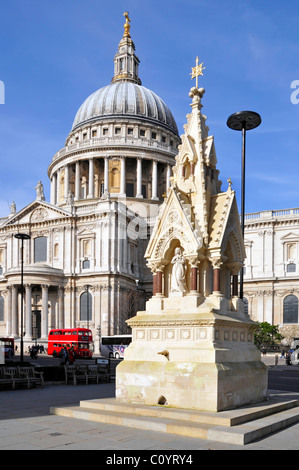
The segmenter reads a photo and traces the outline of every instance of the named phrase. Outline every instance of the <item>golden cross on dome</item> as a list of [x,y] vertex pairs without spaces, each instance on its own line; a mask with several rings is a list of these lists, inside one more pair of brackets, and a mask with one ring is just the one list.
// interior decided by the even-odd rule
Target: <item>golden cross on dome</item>
[[131,21],[129,17],[129,12],[125,12],[124,11],[123,16],[125,16],[126,22],[124,25],[125,33],[124,31],[124,36],[130,36],[130,32],[129,34],[130,28],[130,21]]
[[196,66],[194,67],[192,67],[192,73],[190,73],[191,77],[191,79],[196,78],[196,88],[198,88],[198,76],[203,75],[202,71],[207,67],[203,67],[203,63],[199,64],[198,63],[199,61],[197,56],[196,58]]

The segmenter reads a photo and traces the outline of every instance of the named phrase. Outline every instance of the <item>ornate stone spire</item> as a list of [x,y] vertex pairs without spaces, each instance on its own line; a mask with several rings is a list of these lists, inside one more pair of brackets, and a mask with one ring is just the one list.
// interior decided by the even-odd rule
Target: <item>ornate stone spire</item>
[[[158,214],[145,254],[147,263],[153,274],[153,297],[147,301],[145,311],[138,311],[136,316],[126,321],[132,329],[133,341],[126,350],[124,361],[116,369],[116,399],[119,401],[152,406],[166,404],[173,408],[184,408],[217,412],[264,400],[267,392],[267,369],[261,362],[259,352],[253,343],[254,324],[244,311],[244,303],[238,298],[237,285],[237,274],[243,264],[245,251],[235,193],[231,188],[231,181],[227,192],[221,192],[213,137],[208,135],[205,116],[201,112],[204,89],[198,88],[198,80],[190,92],[192,112],[188,115],[185,130],[173,170],[173,180]],[[192,77],[196,78],[202,74],[202,66],[197,63]],[[232,276],[234,289],[231,293]]]
[[135,47],[134,43],[131,38],[130,33],[130,22],[129,13],[125,11],[124,15],[126,19],[124,26],[124,33],[122,38],[119,44],[118,51],[114,58],[114,76],[112,79],[112,83],[119,81],[129,81],[141,85],[141,81],[138,76],[139,60],[135,53]]

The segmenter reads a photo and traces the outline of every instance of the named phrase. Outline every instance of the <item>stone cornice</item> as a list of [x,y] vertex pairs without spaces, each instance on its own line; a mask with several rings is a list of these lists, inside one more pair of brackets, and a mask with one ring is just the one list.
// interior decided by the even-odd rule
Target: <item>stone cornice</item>
[[135,328],[142,327],[140,328],[149,327],[176,327],[189,326],[196,327],[201,326],[215,327],[222,326],[220,327],[251,328],[255,328],[256,324],[252,321],[239,318],[232,318],[211,313],[206,315],[194,313],[195,314],[182,314],[152,315],[138,315],[127,320],[128,326]]

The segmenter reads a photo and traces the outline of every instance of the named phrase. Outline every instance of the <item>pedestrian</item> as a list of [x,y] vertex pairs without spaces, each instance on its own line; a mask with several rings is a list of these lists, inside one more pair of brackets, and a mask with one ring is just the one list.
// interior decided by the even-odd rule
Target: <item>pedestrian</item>
[[67,365],[69,361],[69,357],[68,352],[66,347],[64,347],[61,352],[62,352],[62,358],[61,365]]
[[281,353],[280,359],[284,358],[285,354],[285,350],[282,350]]
[[275,365],[278,365],[278,354],[275,354]]
[[75,354],[74,349],[72,346],[68,351],[69,361],[70,365],[74,365],[73,364],[75,360]]
[[264,347],[262,347],[262,350],[263,356],[266,356],[266,348]]
[[38,355],[38,348],[37,346],[33,346],[32,351],[33,359],[37,359]]

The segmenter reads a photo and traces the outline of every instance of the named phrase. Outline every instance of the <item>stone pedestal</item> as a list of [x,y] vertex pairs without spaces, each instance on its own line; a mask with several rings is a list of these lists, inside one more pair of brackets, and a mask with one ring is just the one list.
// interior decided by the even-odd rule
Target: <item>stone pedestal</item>
[[[129,322],[133,331],[133,340],[125,353],[125,359],[116,369],[116,397],[118,401],[151,405],[167,405],[172,407],[210,411],[220,411],[262,401],[267,398],[267,368],[261,361],[260,353],[254,344],[254,324],[246,315],[228,311],[219,313],[208,307],[214,298],[207,299],[201,306],[199,297],[185,296],[179,304],[175,298],[159,299],[152,298],[147,304],[147,311],[140,312]],[[158,310],[158,304],[166,309]]]

